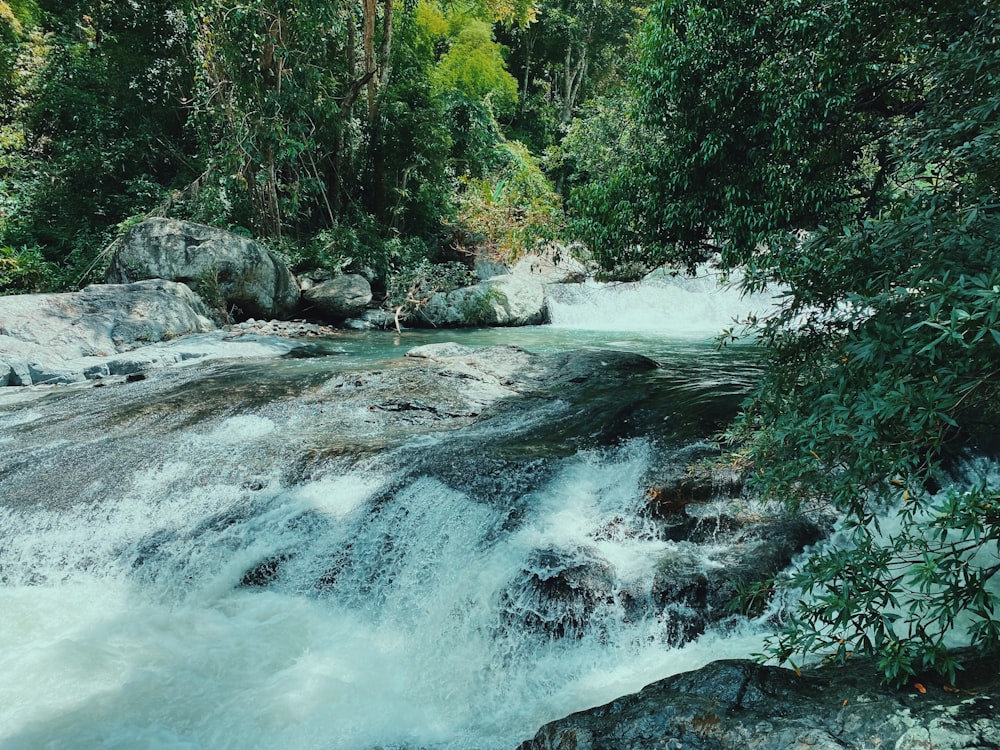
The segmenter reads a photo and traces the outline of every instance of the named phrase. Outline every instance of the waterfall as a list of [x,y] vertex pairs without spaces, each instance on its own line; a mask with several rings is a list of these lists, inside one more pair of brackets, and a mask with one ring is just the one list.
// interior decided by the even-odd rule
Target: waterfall
[[[265,748],[497,750],[513,748],[545,722],[640,688],[651,681],[726,656],[744,656],[758,647],[757,625],[749,622],[681,644],[669,611],[642,610],[659,563],[675,554],[711,567],[726,541],[696,546],[663,538],[645,511],[645,483],[681,445],[637,435],[590,444],[542,457],[504,437],[536,429],[531,420],[506,419],[447,434],[414,434],[382,448],[353,449],[340,426],[347,422],[334,401],[316,397],[322,360],[300,360],[176,374],[126,386],[65,392],[0,410],[0,529],[0,748]],[[676,412],[678,400],[665,396],[648,402]],[[674,388],[674,382],[657,374],[650,387]],[[649,412],[654,427],[666,417]]]
[[737,279],[723,285],[715,274],[703,272],[693,277],[657,273],[639,282],[605,283],[590,281],[580,284],[553,285],[549,287],[548,307],[551,324],[557,328],[611,331],[644,331],[676,336],[712,336],[745,320],[752,315],[761,316],[774,306],[774,298],[769,294],[745,295],[739,291]]

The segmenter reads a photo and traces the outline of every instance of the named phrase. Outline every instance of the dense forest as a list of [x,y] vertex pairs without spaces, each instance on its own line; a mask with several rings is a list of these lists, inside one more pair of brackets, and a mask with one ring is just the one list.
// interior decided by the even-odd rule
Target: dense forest
[[[953,673],[950,638],[961,627],[984,649],[1000,646],[996,580],[1000,567],[1000,495],[986,484],[939,493],[941,475],[965,449],[994,450],[1000,379],[1000,13],[992,0],[657,0],[644,7],[602,0],[354,2],[330,0],[0,0],[0,288],[8,292],[66,289],[99,279],[115,236],[143,216],[167,214],[262,237],[297,269],[371,267],[384,281],[426,263],[463,262],[473,250],[509,257],[548,240],[575,247],[608,278],[636,279],[655,268],[693,269],[706,262],[739,275],[748,290],[781,289],[784,303],[772,318],[749,322],[768,363],[761,385],[728,435],[737,461],[764,491],[800,507],[829,502],[846,513],[854,545],[817,556],[793,578],[761,583],[748,600],[784,587],[802,592],[802,603],[771,645],[780,660],[819,650],[843,661],[853,654],[877,655],[886,678],[899,681],[926,667]],[[898,529],[879,523],[895,507]]]
[[20,0],[0,3],[0,83],[3,87],[0,150],[0,237],[4,262],[0,288],[25,291],[73,287],[102,277],[106,249],[128,223],[150,214],[181,217],[263,238],[298,269],[368,267],[384,278],[427,261],[460,260],[475,246],[506,257],[559,232],[562,226],[561,202],[553,186],[558,170],[543,172],[543,163],[554,160],[563,131],[586,99],[620,91],[643,10],[627,6],[560,0],[537,7],[500,0],[469,4],[368,2],[189,2],[57,2]]

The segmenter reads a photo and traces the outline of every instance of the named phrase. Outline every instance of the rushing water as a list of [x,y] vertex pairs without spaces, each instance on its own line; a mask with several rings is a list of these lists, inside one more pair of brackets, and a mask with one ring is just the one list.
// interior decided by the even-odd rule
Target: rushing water
[[564,329],[595,331],[639,331],[654,334],[703,338],[715,336],[724,329],[739,328],[748,317],[765,315],[776,302],[771,294],[741,295],[738,290],[738,276],[723,284],[717,275],[704,271],[692,277],[659,272],[639,282],[604,284],[592,281],[581,284],[567,284],[550,290],[549,310],[554,326]]
[[[390,334],[347,334],[315,343],[311,357],[215,364],[160,373],[143,382],[119,386],[53,389],[43,397],[0,394],[0,696],[0,748],[327,748],[335,750],[418,748],[485,750],[516,747],[542,724],[716,658],[747,655],[759,642],[752,622],[678,646],[667,613],[638,615],[624,603],[647,590],[658,560],[686,545],[663,539],[642,509],[649,478],[721,424],[753,379],[752,351],[718,353],[705,338],[547,328]],[[591,347],[643,351],[664,365],[644,379],[627,419],[643,424],[620,430],[591,431],[556,399],[515,420],[451,431],[363,440],[344,426],[353,418],[316,396],[334,374],[390,366],[412,345],[451,339],[473,346],[504,342],[539,351]],[[574,620],[570,637],[524,582],[547,575],[556,560],[599,561],[615,593]],[[537,431],[565,448],[549,453],[526,447]],[[623,399],[622,393],[594,392],[593,409]]]

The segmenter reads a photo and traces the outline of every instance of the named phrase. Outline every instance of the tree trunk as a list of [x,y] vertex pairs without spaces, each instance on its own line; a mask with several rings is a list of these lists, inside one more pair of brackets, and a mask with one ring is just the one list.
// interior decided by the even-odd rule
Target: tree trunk
[[393,0],[383,0],[383,19],[382,36],[379,63],[379,87],[384,88],[388,81],[390,72],[390,60],[393,31],[393,14],[394,4]]
[[528,99],[531,76],[530,74],[533,48],[536,37],[530,27],[524,30],[525,39],[524,37],[525,56],[524,73],[522,85],[522,91],[519,106],[522,113],[525,111],[526,103]]
[[356,8],[348,6],[345,15],[345,23],[347,30],[347,41],[345,51],[345,62],[349,83],[348,88],[340,105],[335,132],[335,141],[333,145],[333,167],[329,191],[333,212],[339,213],[343,203],[343,186],[342,175],[345,169],[347,143],[345,135],[354,112],[354,106],[361,92],[371,79],[367,74],[358,75],[358,37]]
[[[393,27],[393,10],[394,0],[383,0],[382,36],[376,70],[374,61],[367,71],[373,74],[369,87],[369,132],[371,148],[372,174],[371,208],[376,217],[384,223],[385,219],[387,196],[387,170],[384,149],[383,125],[379,109],[379,93],[387,85],[390,74],[390,62]],[[373,15],[371,21],[374,30],[375,0],[364,0],[370,2]]]
[[375,76],[376,70],[375,65],[374,40],[376,13],[376,0],[362,0],[363,14],[363,41],[364,75],[369,77],[367,87],[367,94],[369,123],[373,120],[375,115],[378,81]]
[[587,44],[581,44],[580,52],[575,64],[572,63],[572,55],[573,47],[571,43],[567,48],[566,54],[563,104],[562,123],[569,123],[581,92],[587,69]]

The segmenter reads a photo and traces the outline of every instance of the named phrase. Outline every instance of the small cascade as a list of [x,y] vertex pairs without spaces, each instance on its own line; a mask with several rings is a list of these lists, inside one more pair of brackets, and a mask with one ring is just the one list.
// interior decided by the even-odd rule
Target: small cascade
[[512,525],[508,508],[484,504],[427,476],[396,483],[376,474],[326,476],[293,488],[275,483],[257,490],[207,481],[196,466],[176,457],[142,477],[126,496],[103,505],[29,512],[4,508],[0,522],[17,533],[3,544],[0,636],[5,646],[0,662],[6,678],[0,689],[0,745],[9,748],[97,746],[116,736],[124,746],[223,748],[511,748],[548,720],[640,688],[650,681],[727,653],[737,657],[756,641],[750,624],[744,639],[709,636],[680,650],[670,613],[636,604],[649,598],[658,561],[671,555],[716,554],[721,550],[662,540],[642,513],[641,477],[649,470],[652,453],[642,442],[564,460],[552,479],[530,493],[523,516]]
[[656,332],[662,335],[712,337],[752,316],[761,316],[774,307],[774,299],[770,294],[745,295],[740,292],[736,280],[721,284],[717,275],[704,273],[691,277],[658,273],[636,282],[601,283],[590,280],[582,284],[553,285],[549,287],[548,310],[551,325],[558,328],[605,331]]

